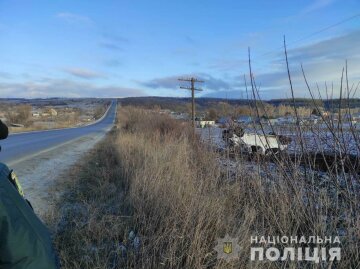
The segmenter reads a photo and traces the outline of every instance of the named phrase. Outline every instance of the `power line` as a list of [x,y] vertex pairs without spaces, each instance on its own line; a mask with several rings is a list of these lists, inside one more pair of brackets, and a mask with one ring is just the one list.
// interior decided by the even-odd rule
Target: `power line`
[[[316,31],[298,39],[291,42],[288,42],[288,45],[292,45],[296,43],[300,42],[316,35],[321,33],[338,26],[354,19],[360,17],[360,13],[358,13],[356,14],[351,16],[344,19],[340,21],[330,25],[326,27]],[[283,46],[264,53],[259,56],[263,56],[271,54],[279,51],[279,49],[283,49]]]
[[326,31],[330,29],[340,25],[344,23],[352,20],[358,17],[360,17],[360,13],[353,16],[347,18],[341,21],[331,25],[322,29],[312,33],[304,37],[289,43],[290,44],[296,43],[304,40],[318,34]]

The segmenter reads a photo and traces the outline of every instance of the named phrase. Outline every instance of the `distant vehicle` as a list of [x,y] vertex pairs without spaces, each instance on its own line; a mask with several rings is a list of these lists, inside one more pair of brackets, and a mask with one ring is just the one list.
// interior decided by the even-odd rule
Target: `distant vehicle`
[[255,153],[261,155],[268,155],[272,153],[276,154],[286,149],[290,143],[291,139],[284,136],[280,136],[273,134],[266,135],[253,133],[247,133],[239,126],[234,128],[230,128],[223,131],[222,139],[230,146],[235,148],[239,148],[241,152],[251,153]]

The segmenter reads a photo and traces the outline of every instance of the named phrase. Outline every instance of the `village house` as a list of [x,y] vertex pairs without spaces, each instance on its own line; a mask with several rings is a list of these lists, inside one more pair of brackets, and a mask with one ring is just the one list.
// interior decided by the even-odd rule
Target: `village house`
[[197,128],[198,127],[203,128],[213,126],[215,125],[215,121],[201,120],[200,120],[196,121]]

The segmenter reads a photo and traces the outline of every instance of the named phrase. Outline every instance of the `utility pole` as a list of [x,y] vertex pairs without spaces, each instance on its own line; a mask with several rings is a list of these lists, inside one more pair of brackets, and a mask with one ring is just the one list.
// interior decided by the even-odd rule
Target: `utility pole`
[[195,88],[195,83],[203,83],[204,81],[198,79],[193,77],[189,77],[191,78],[181,78],[177,79],[180,81],[184,81],[191,82],[191,87],[188,87],[180,86],[181,89],[184,89],[191,90],[192,98],[192,124],[194,131],[195,129],[195,91],[201,91],[203,90],[199,88]]

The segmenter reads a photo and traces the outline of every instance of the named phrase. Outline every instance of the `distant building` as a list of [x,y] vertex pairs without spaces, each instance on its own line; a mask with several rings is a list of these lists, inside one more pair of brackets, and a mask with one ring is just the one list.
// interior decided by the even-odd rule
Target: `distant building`
[[237,123],[245,124],[249,124],[253,122],[253,120],[251,116],[239,116],[236,120]]
[[40,117],[40,113],[38,112],[32,112],[32,116],[35,117]]
[[200,121],[196,121],[198,127],[203,128],[215,125],[215,121],[211,121],[201,120]]

